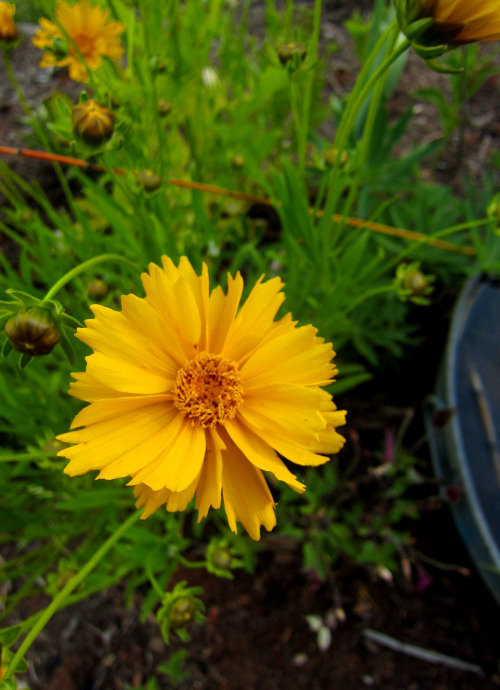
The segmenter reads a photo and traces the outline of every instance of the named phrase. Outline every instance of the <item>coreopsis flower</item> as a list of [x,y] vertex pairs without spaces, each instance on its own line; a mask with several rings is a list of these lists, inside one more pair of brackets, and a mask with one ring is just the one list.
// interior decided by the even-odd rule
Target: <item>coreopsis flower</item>
[[15,13],[15,6],[10,3],[0,1],[0,41],[4,41],[8,42],[15,41],[18,35],[18,32],[13,18]]
[[74,374],[70,394],[89,403],[74,419],[71,431],[57,438],[74,445],[59,452],[70,461],[64,472],[72,476],[99,469],[97,478],[110,479],[129,477],[145,519],[163,504],[168,511],[184,511],[193,497],[201,520],[211,507],[219,508],[223,497],[228,523],[235,533],[238,520],[254,539],[259,539],[261,525],[270,530],[275,526],[275,504],[263,473],[268,472],[300,493],[306,488],[285,465],[279,455],[300,465],[320,465],[345,443],[336,428],[344,423],[345,413],[337,410],[331,396],[321,388],[331,383],[336,372],[332,345],[319,338],[311,325],[298,327],[289,314],[278,320],[274,318],[284,299],[281,279],[260,280],[240,307],[243,285],[242,275],[228,276],[227,295],[220,286],[210,291],[207,266],[199,277],[185,256],[176,267],[168,257],[163,257],[161,268],[153,263],[142,277],[146,297],[122,296],[120,312],[100,305],[91,306],[94,316],[76,336],[95,351],[87,359],[86,372]]
[[[500,39],[500,5],[497,0],[395,0],[400,26],[422,56],[431,58],[439,54],[439,47],[442,52],[452,47],[473,42],[491,41]],[[434,54],[425,52],[434,50],[438,51]]]
[[115,60],[121,59],[123,51],[119,37],[125,30],[125,25],[118,21],[109,21],[109,10],[91,4],[89,0],[80,0],[74,4],[61,0],[57,4],[55,22],[40,17],[41,29],[37,31],[33,39],[34,46],[46,51],[40,63],[41,68],[57,65],[61,67],[68,66],[70,79],[83,82],[88,81],[87,69],[96,70],[101,66],[103,56]]

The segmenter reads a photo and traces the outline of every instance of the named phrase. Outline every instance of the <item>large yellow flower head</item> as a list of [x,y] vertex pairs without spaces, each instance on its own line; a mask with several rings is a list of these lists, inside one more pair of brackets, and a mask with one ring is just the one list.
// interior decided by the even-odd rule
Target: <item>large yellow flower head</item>
[[131,294],[121,298],[121,312],[97,304],[92,307],[94,317],[76,335],[95,351],[87,359],[86,372],[74,374],[71,395],[91,403],[74,418],[71,431],[57,438],[74,445],[59,452],[70,461],[64,472],[72,476],[99,469],[98,479],[131,478],[138,507],[144,506],[143,519],[165,504],[168,511],[183,511],[195,495],[199,519],[206,516],[210,507],[220,508],[222,496],[230,528],[236,532],[236,521],[242,524],[253,539],[259,539],[261,524],[270,531],[275,525],[275,503],[262,472],[269,472],[300,493],[305,489],[277,454],[300,465],[320,465],[345,443],[335,428],[344,423],[345,412],[337,410],[330,395],[320,387],[330,384],[337,371],[331,361],[335,354],[331,345],[318,337],[313,326],[298,327],[289,314],[275,322],[275,316],[284,300],[281,279],[260,280],[240,307],[243,285],[242,275],[228,276],[227,295],[220,286],[210,291],[207,266],[199,277],[185,256],[176,267],[168,257],[162,257],[163,269],[152,263],[142,280],[147,295],[143,299]]
[[0,41],[13,41],[18,37],[18,32],[13,19],[15,11],[15,6],[10,3],[0,1]]
[[420,46],[456,46],[473,42],[491,41],[500,39],[500,3],[496,0],[395,0],[401,27],[404,32]]
[[92,4],[87,0],[80,0],[74,4],[70,4],[64,0],[60,0],[57,5],[55,22],[40,17],[41,29],[37,31],[33,39],[34,46],[46,50],[40,63],[41,68],[57,65],[61,67],[68,66],[70,79],[83,82],[88,81],[87,69],[96,70],[101,66],[103,56],[114,60],[121,59],[123,51],[119,37],[125,30],[125,25],[117,21],[108,21],[110,12]]

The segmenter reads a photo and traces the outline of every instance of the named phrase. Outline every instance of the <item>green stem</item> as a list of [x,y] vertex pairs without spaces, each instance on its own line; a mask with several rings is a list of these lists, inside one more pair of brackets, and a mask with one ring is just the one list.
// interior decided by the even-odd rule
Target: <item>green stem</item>
[[[306,75],[306,80],[304,89],[299,94],[298,89],[298,80],[301,70],[289,75],[290,96],[293,118],[296,130],[297,146],[299,161],[299,169],[303,172],[305,168],[307,144],[311,112],[312,93],[316,66],[321,18],[322,0],[315,0],[313,22],[313,32],[307,61],[310,65]],[[303,104],[300,112],[299,108],[299,103]]]
[[[361,140],[357,160],[357,166],[355,175],[349,189],[348,197],[343,208],[342,214],[345,218],[349,216],[353,205],[355,201],[365,173],[370,147],[372,145],[373,133],[376,117],[378,113],[388,74],[388,70],[385,70],[379,77],[374,86],[373,92],[370,98],[370,102]],[[394,32],[391,37],[388,50],[391,56],[393,53],[398,36],[398,32]],[[342,223],[340,228],[337,226],[336,232],[342,231],[344,223]]]
[[[382,63],[371,75],[358,94],[346,110],[340,126],[337,132],[334,142],[334,148],[339,152],[337,157],[340,157],[340,153],[344,150],[349,136],[354,126],[357,117],[361,108],[369,94],[370,90],[377,81],[389,68],[411,45],[408,39],[405,39]],[[391,30],[394,31],[394,26]]]
[[298,104],[299,100],[297,90],[297,77],[296,73],[289,72],[289,85],[290,103],[295,130],[297,145],[297,152],[299,160],[299,170],[303,172],[305,165],[305,158],[306,140],[307,136],[300,116]]
[[136,269],[136,265],[130,260],[120,255],[112,254],[103,254],[88,260],[79,265],[71,270],[63,276],[52,286],[44,297],[44,301],[48,301],[54,297],[56,293],[75,277],[86,270],[100,263],[108,261],[120,261],[126,263]]
[[395,287],[393,283],[389,285],[381,286],[371,289],[360,295],[355,299],[350,302],[348,307],[344,310],[343,315],[350,313],[354,308],[367,299],[381,294],[395,292]]
[[341,186],[338,182],[342,152],[346,149],[349,137],[354,126],[359,113],[371,89],[376,82],[389,68],[410,46],[410,42],[406,39],[389,54],[378,68],[370,75],[371,70],[385,43],[390,38],[398,35],[399,29],[397,23],[393,23],[381,37],[363,66],[349,99],[338,128],[333,144],[336,154],[335,162],[330,173],[330,180],[325,211],[325,216],[329,218],[333,214],[337,202],[342,192]]
[[186,567],[191,569],[204,568],[206,567],[206,561],[197,562],[193,562],[188,560],[181,555],[179,554],[177,557],[179,562]]
[[[47,151],[50,151],[50,145],[43,129],[35,116],[20,87],[13,70],[8,52],[4,50],[4,61],[7,75],[10,82],[22,107],[26,113],[29,119],[34,131]],[[74,207],[74,200],[66,178],[59,163],[54,162],[53,166],[60,184],[72,210]]]
[[42,458],[48,458],[57,456],[57,451],[49,452],[41,452],[35,453],[24,453],[12,454],[0,455],[0,463],[4,462],[21,461],[28,461],[33,459]]
[[86,564],[67,584],[54,598],[51,603],[45,610],[23,641],[10,663],[3,680],[7,680],[12,677],[19,663],[41,631],[52,617],[63,604],[65,600],[72,592],[87,576],[97,565],[114,545],[122,536],[140,517],[142,511],[135,511],[106,541]]
[[163,601],[164,595],[165,597],[165,592],[160,585],[153,572],[149,560],[146,564],[146,573],[150,581],[150,582],[161,601]]

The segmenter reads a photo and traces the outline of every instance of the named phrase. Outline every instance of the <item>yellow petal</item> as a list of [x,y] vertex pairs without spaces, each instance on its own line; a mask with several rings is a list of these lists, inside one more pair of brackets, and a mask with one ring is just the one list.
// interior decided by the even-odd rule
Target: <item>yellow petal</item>
[[[59,440],[77,445],[62,450],[59,454],[64,457],[69,458],[70,462],[64,472],[73,476],[92,470],[101,469],[116,459],[121,457],[149,439],[166,427],[172,418],[173,412],[162,404],[157,404],[149,407],[124,413],[115,419],[109,419],[89,426],[84,429],[69,432],[58,436]],[[154,458],[143,458],[144,465]],[[126,476],[128,472],[121,475]]]
[[226,297],[220,285],[210,293],[209,308],[209,336],[208,347],[211,352],[222,352],[224,347],[227,336],[235,318],[240,301],[243,289],[243,280],[239,272],[234,279],[228,273],[228,288]]
[[257,349],[240,368],[241,377],[245,390],[255,388],[286,384],[296,384],[310,386],[320,386],[329,384],[337,371],[330,361],[335,354],[330,343],[324,343],[323,339],[315,337],[316,331],[312,326],[305,326],[284,334],[277,338],[271,340]]
[[191,424],[189,421],[183,420],[180,431],[169,448],[160,454],[158,458],[135,474],[131,484],[144,483],[154,490],[166,488],[172,491],[182,491],[199,477],[206,452],[206,435],[204,429]]
[[199,514],[198,522],[207,515],[210,507],[217,509],[220,508],[221,502],[222,480],[222,452],[226,447],[218,434],[214,431],[209,429],[207,432],[207,449],[203,465],[196,492],[196,502],[195,506]]
[[269,531],[276,525],[275,506],[274,501],[261,471],[253,466],[232,443],[223,454],[223,465],[222,476],[224,504],[229,526],[236,534],[237,530],[236,522],[240,522],[245,528],[253,540],[260,540],[260,526],[262,525]]
[[71,424],[71,429],[97,423],[109,419],[116,419],[122,414],[161,403],[167,408],[173,409],[173,405],[169,396],[161,395],[147,395],[128,397],[116,397],[111,400],[101,400],[94,402],[86,407],[77,414]]
[[172,387],[172,381],[165,376],[146,369],[133,363],[102,354],[98,352],[87,357],[87,372],[90,377],[101,382],[106,386],[113,389],[119,393],[132,394],[156,394],[169,392]]
[[230,327],[226,341],[221,352],[226,357],[236,362],[257,346],[267,334],[272,327],[275,316],[284,299],[284,295],[281,291],[283,284],[278,277],[263,283],[259,281],[250,294]]
[[253,465],[261,470],[271,472],[279,480],[284,482],[296,491],[301,493],[305,490],[305,486],[297,480],[295,475],[292,474],[273,450],[270,446],[248,427],[236,421],[226,423],[225,430],[235,445]]
[[305,443],[313,438],[326,427],[325,419],[319,410],[322,397],[322,392],[319,388],[293,385],[284,385],[250,390],[245,396],[245,403],[241,411],[242,418],[250,423],[253,428],[267,430],[270,434],[275,431],[279,435],[301,443]]

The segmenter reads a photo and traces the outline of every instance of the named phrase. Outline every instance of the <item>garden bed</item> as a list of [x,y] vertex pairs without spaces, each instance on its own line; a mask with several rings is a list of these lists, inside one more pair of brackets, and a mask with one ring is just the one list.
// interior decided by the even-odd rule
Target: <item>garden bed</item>
[[[174,578],[203,588],[206,622],[189,626],[190,641],[184,644],[172,633],[170,646],[165,645],[153,614],[140,623],[141,608],[147,590],[137,589],[127,606],[126,581],[56,614],[33,645],[28,655],[27,687],[33,690],[124,690],[128,688],[198,690],[275,690],[301,688],[312,690],[355,690],[372,687],[387,690],[491,689],[500,687],[498,608],[469,559],[454,527],[446,500],[440,497],[425,442],[422,416],[423,400],[432,391],[443,351],[456,290],[439,283],[429,308],[415,307],[409,317],[422,333],[432,333],[400,361],[373,372],[374,378],[337,402],[349,411],[345,448],[336,462],[353,498],[378,494],[376,471],[391,454],[391,444],[401,427],[408,424],[404,444],[415,449],[421,481],[410,493],[420,516],[403,524],[412,537],[409,548],[401,552],[396,574],[371,566],[361,566],[344,554],[332,565],[324,582],[302,564],[300,546],[293,538],[280,536],[279,525],[275,533],[263,536],[254,574],[236,568],[233,580],[217,578],[203,570],[180,568]],[[464,173],[479,181],[484,163],[500,137],[496,114],[499,92],[497,77],[491,77],[468,104],[468,128],[456,132],[448,148],[423,171],[422,176],[448,183],[462,193]],[[351,88],[357,69],[353,46],[340,24],[351,15],[352,2],[326,2],[321,42],[337,41],[341,49],[330,57],[329,89],[334,93]],[[75,85],[57,71],[51,81],[41,70],[29,71],[37,52],[26,39],[26,51],[15,53],[16,69],[24,78],[28,100],[33,107],[55,89],[75,94]],[[413,102],[414,88],[443,87],[445,78],[423,68],[420,60],[411,55],[408,68],[390,103],[392,115],[398,116]],[[435,107],[425,103],[400,145],[403,153],[425,137],[429,142],[441,134]],[[64,201],[50,165],[18,159],[13,166],[24,179],[38,177],[56,207]],[[23,146],[25,130],[19,125],[20,109],[9,95],[0,116],[0,141],[10,146]],[[313,615],[323,618],[332,637],[328,649],[321,650],[306,617]],[[49,603],[41,597],[26,599],[16,614],[25,619]],[[1,247],[14,264],[18,257],[11,241],[0,236]],[[354,460],[360,465],[352,482],[347,471]],[[0,75],[0,93],[9,93],[5,77]],[[373,630],[391,638],[375,642]],[[258,37],[259,9],[252,19]],[[168,674],[158,671],[160,665],[168,666]],[[372,3],[359,3],[366,10]],[[371,512],[362,517],[369,523]]]

